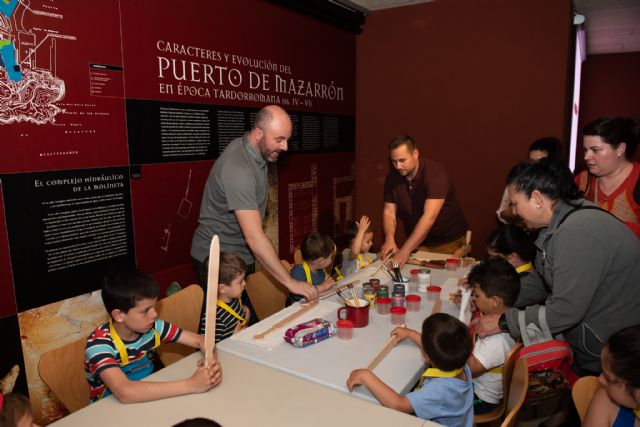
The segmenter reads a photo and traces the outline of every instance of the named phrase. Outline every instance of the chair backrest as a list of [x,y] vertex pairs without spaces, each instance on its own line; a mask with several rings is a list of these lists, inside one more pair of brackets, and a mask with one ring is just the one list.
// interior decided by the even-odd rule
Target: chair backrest
[[[265,271],[261,270],[246,277],[246,290],[256,313],[257,317],[262,320],[279,311],[284,308],[288,293],[288,289]],[[291,266],[287,261],[281,260],[283,265],[288,272]]]
[[574,385],[572,389],[572,397],[581,421],[584,421],[584,417],[586,414],[587,409],[597,389],[601,386],[597,376],[586,376],[579,379]]
[[[199,285],[193,284],[157,302],[155,307],[158,314],[158,318],[173,324],[185,330],[197,333],[200,321],[200,316],[203,298],[203,290]],[[163,364],[167,366],[193,353],[196,349],[177,343],[171,343],[160,346],[157,351],[159,357]]]
[[516,361],[511,380],[507,400],[506,415],[501,427],[510,427],[514,425],[519,411],[525,401],[529,382],[529,374],[526,359],[521,358]]
[[86,338],[82,338],[50,351],[43,354],[40,359],[38,365],[38,369],[40,377],[60,401],[70,412],[74,412],[88,405],[89,401],[89,386],[85,376],[84,365]]
[[517,354],[524,344],[518,342],[509,352],[506,356],[502,371],[503,396],[497,408],[490,412],[485,414],[479,414],[474,416],[474,423],[477,424],[486,423],[501,418],[505,412],[507,406],[506,404],[510,389],[511,381],[517,358]]

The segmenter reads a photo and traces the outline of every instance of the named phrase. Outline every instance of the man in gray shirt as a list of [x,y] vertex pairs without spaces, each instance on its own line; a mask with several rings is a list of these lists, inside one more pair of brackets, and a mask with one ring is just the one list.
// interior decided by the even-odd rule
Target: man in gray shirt
[[263,108],[257,113],[253,128],[242,137],[232,141],[215,162],[206,183],[203,195],[198,226],[193,236],[191,252],[195,268],[199,270],[199,266],[208,256],[210,243],[214,233],[220,237],[221,250],[234,252],[244,259],[249,267],[248,273],[255,270],[255,259],[277,280],[288,288],[292,293],[304,296],[308,300],[316,299],[318,295],[316,288],[305,282],[294,280],[282,265],[275,249],[263,230],[262,223],[266,211],[268,192],[268,181],[267,162],[276,162],[280,154],[288,149],[288,141],[291,136],[292,128],[291,121],[287,113],[279,106],[271,105]]

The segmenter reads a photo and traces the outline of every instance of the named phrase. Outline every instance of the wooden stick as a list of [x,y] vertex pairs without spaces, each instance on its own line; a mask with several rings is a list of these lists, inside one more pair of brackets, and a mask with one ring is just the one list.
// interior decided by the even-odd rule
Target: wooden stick
[[433,307],[432,310],[431,314],[439,313],[441,310],[442,302],[440,298],[438,297],[435,302]]
[[215,347],[216,313],[216,308],[218,288],[219,263],[220,255],[220,248],[218,235],[214,235],[210,245],[208,267],[208,272],[207,289],[205,311],[205,366],[210,367],[213,365],[213,354]]
[[393,254],[391,253],[390,252],[376,269],[370,276],[371,277],[375,275],[380,269],[389,259]]
[[309,303],[293,313],[286,317],[281,320],[266,330],[260,333],[253,336],[253,339],[263,339],[264,337],[278,329],[282,328],[288,325],[292,321],[304,314],[311,309],[317,306],[318,301],[314,301]]
[[[389,352],[395,345],[395,341],[396,337],[394,334],[374,357],[366,366],[365,369],[372,370],[376,367],[379,363]],[[406,327],[406,324],[404,324],[400,327]]]
[[348,286],[349,290],[353,298],[354,304],[355,307],[358,308],[360,307],[360,303],[358,298],[353,288],[353,286]]
[[331,289],[321,293],[320,292],[319,299],[324,299],[330,296],[334,295],[339,292],[337,291],[339,290],[349,286],[353,286],[359,284],[360,282],[359,280],[355,280],[357,281],[350,282],[337,287],[338,288]]

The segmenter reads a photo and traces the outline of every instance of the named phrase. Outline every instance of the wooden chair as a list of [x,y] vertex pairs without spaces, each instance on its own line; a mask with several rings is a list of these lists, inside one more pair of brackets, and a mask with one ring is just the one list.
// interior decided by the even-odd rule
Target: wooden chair
[[586,415],[587,409],[597,389],[601,386],[597,376],[587,376],[579,379],[574,385],[572,389],[572,397],[581,421],[584,421],[584,416]]
[[74,412],[88,405],[89,401],[89,386],[85,377],[84,362],[86,338],[82,338],[50,351],[43,354],[40,359],[38,365],[38,371],[41,378],[59,400],[70,412]]
[[[203,290],[199,285],[195,284],[187,287],[157,302],[155,307],[159,318],[191,332],[198,333],[198,329],[200,321],[200,315],[203,298]],[[159,357],[163,364],[167,366],[193,353],[197,349],[177,343],[162,344],[157,351]]]
[[501,427],[512,427],[515,423],[518,413],[525,401],[527,394],[529,379],[528,365],[525,358],[521,358],[516,361],[514,370],[512,375],[506,407],[506,415]]
[[503,368],[503,376],[502,380],[503,386],[503,397],[498,406],[494,411],[488,413],[475,415],[474,418],[474,423],[477,424],[488,423],[500,419],[504,414],[506,410],[512,377],[516,361],[516,357],[523,345],[522,343],[517,343],[510,351],[507,356]]
[[[288,293],[288,289],[265,271],[261,270],[246,277],[246,290],[251,301],[258,318],[262,320],[268,317],[272,314],[284,308]],[[284,260],[280,260],[287,271],[290,271],[290,264]]]

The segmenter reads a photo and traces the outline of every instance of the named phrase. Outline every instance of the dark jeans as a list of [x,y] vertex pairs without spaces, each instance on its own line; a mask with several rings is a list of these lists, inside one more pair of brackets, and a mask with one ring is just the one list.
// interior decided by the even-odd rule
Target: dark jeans
[[474,402],[473,404],[474,414],[484,414],[489,413],[495,410],[498,406],[498,404],[494,404],[486,402],[482,400],[474,394]]
[[[203,263],[192,257],[192,265],[198,281],[204,292],[203,304],[201,308],[200,319],[203,319],[206,308],[207,280],[207,272],[201,271]],[[249,320],[249,326],[258,322],[259,320],[254,309],[246,290],[244,290],[241,297],[242,304],[248,307],[251,312],[251,316]],[[255,262],[247,266],[246,276],[247,275],[255,273]]]

